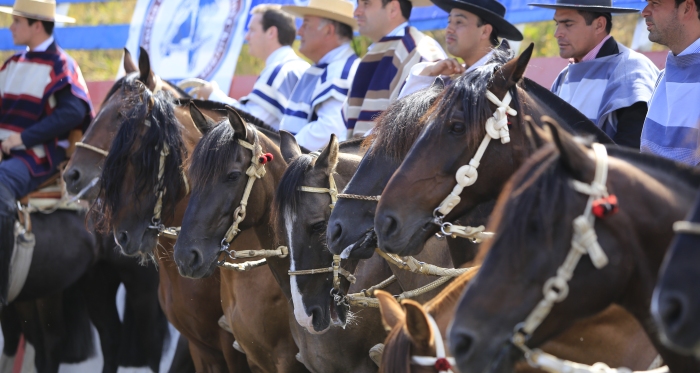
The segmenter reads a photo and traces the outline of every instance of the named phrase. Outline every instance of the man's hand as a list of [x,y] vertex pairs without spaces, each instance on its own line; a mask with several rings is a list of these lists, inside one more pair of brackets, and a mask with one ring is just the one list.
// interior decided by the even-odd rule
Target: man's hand
[[218,85],[215,81],[212,81],[199,87],[192,90],[191,95],[195,98],[203,100],[208,100],[210,96],[214,90],[218,90],[220,89]]
[[22,136],[18,133],[12,133],[7,139],[3,141],[1,145],[2,147],[2,152],[6,154],[10,154],[10,152],[13,148],[24,145],[23,144],[21,137]]
[[450,58],[435,63],[431,65],[426,66],[420,74],[420,75],[425,76],[432,76],[447,75],[462,74],[466,70],[462,64],[461,64],[455,59]]

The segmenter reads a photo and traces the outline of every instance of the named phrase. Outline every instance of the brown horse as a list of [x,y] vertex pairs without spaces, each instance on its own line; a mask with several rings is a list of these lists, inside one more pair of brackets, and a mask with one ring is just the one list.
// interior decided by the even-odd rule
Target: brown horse
[[[174,244],[172,240],[162,239],[162,249],[154,257],[159,267],[159,284],[158,299],[168,319],[189,342],[189,349],[198,372],[248,371],[245,355],[233,349],[233,336],[219,327],[218,320],[223,314],[220,301],[220,286],[218,275],[204,281],[194,281],[182,278],[169,258]],[[106,153],[111,149],[111,145],[129,108],[124,102],[137,102],[143,90],[153,91],[157,80],[150,68],[147,54],[143,50],[139,61],[141,73],[129,57],[125,58],[125,69],[127,76],[118,81],[83,141],[93,147],[100,149]],[[83,189],[92,179],[90,175],[100,176],[105,158],[100,152],[78,148],[68,167],[67,184],[73,183],[75,192]],[[189,103],[175,109],[177,117],[185,121],[189,110]],[[155,247],[150,247],[144,255],[152,254]],[[216,116],[216,110],[208,111],[211,116]]]
[[[620,148],[594,145],[596,156],[553,123],[550,128],[555,145],[549,144],[532,156],[513,177],[500,196],[491,226],[496,235],[484,248],[486,255],[479,274],[462,297],[450,334],[450,345],[462,371],[476,372],[493,371],[509,371],[514,360],[523,356],[522,351],[542,344],[568,327],[576,320],[596,314],[613,303],[621,305],[637,318],[670,369],[675,372],[698,371],[699,365],[693,358],[678,355],[661,344],[649,310],[653,290],[661,262],[673,236],[672,224],[688,213],[700,184],[700,171],[667,160]],[[529,316],[537,305],[538,318]],[[581,247],[589,256],[581,258],[582,252]],[[586,190],[592,179],[594,187]]]
[[[412,372],[434,372],[436,361],[431,360],[423,366],[413,363],[412,356],[436,357],[436,338],[445,338],[461,295],[479,271],[475,268],[455,280],[435,298],[422,306],[416,302],[409,300],[402,301],[403,308],[394,298],[385,292],[378,292],[383,321],[390,331],[385,342],[381,371],[385,373]],[[619,312],[604,311],[603,318],[610,324],[617,325],[614,329],[600,323],[600,319],[586,319],[543,345],[543,350],[561,358],[587,364],[603,361],[612,366],[623,366],[639,369],[647,368],[657,352],[650,346],[644,333],[634,319],[620,316]],[[536,370],[524,363],[516,365],[516,372],[523,372]],[[431,327],[428,315],[434,319],[438,328],[439,334]],[[451,366],[452,370],[456,372],[456,366]],[[443,344],[447,346],[447,341],[443,339]]]
[[[464,215],[485,203],[495,200],[506,181],[537,147],[528,138],[524,118],[530,114],[541,127],[540,116],[547,115],[556,118],[571,132],[594,136],[599,142],[610,143],[610,139],[581,113],[549,91],[523,76],[532,52],[532,47],[528,47],[520,56],[505,63],[508,58],[501,58],[460,77],[448,86],[443,96],[431,109],[426,127],[386,186],[376,210],[374,222],[379,247],[386,252],[404,255],[411,255],[421,251],[424,242],[445,227],[441,220],[447,222]],[[443,205],[455,187],[458,169],[464,182],[474,182],[461,192],[461,197],[445,217],[437,208],[451,206],[455,199]],[[506,94],[513,102],[496,106],[495,101],[506,100]],[[485,144],[486,149],[476,152]],[[504,52],[494,51],[495,56]],[[480,160],[475,154],[483,154]],[[471,163],[477,166],[467,167]]]

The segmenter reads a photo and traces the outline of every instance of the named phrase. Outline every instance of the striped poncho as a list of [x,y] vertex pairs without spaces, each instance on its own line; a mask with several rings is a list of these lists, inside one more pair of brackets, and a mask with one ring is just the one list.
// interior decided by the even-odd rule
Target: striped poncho
[[435,40],[425,35],[412,26],[405,28],[405,36],[385,37],[378,42],[372,45],[371,50],[363,57],[359,66],[349,94],[348,100],[343,109],[343,114],[349,138],[353,135],[363,135],[374,127],[376,117],[384,111],[390,103],[397,99],[403,84],[412,67],[417,63],[427,61],[437,61],[447,57],[445,53]]
[[[4,140],[14,133],[21,133],[52,113],[56,104],[53,94],[70,85],[72,94],[86,103],[90,109],[81,123],[75,123],[75,128],[86,129],[92,118],[92,106],[84,79],[78,66],[73,59],[54,43],[44,52],[28,52],[14,55],[0,68],[0,139]],[[27,149],[19,147],[13,149],[11,155],[22,160],[33,176],[43,176],[55,169],[54,160],[57,154],[58,138],[49,142]]]
[[642,133],[641,144],[641,152],[654,154],[694,166],[700,164],[700,155],[698,151],[700,140],[700,38],[685,51],[677,56],[669,52],[666,62],[666,67],[660,78],[652,97]]
[[[559,75],[555,81],[551,90],[561,98],[576,108],[613,139],[617,131],[617,120],[611,115],[617,110],[631,106],[637,102],[648,102],[651,97],[654,85],[659,72],[655,65],[645,56],[617,43],[617,53],[582,62],[569,64]],[[611,38],[608,43],[616,43]]]

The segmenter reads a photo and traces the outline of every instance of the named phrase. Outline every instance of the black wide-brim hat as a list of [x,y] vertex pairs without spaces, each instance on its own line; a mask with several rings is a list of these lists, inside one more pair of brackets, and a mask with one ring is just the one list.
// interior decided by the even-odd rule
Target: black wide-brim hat
[[454,8],[465,10],[478,16],[485,22],[492,25],[497,31],[499,37],[515,41],[519,41],[523,40],[523,35],[516,27],[505,19],[506,10],[504,5],[494,0],[431,0],[434,4],[443,10],[449,13]]
[[621,8],[612,6],[612,0],[557,0],[555,4],[549,3],[531,3],[527,5],[551,9],[558,9],[563,8],[602,13],[636,13],[640,10],[632,8]]

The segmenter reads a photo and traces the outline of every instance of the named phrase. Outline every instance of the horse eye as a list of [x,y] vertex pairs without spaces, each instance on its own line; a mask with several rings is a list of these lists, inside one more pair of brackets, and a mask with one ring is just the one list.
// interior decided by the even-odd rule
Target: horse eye
[[311,227],[312,232],[318,233],[319,232],[324,232],[326,228],[326,222],[318,222],[314,224]]
[[462,122],[452,122],[451,124],[450,131],[451,133],[459,135],[464,134],[466,130],[466,125]]
[[236,181],[240,178],[241,172],[237,171],[234,171],[227,174],[227,181]]

